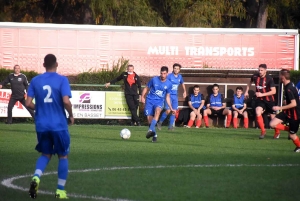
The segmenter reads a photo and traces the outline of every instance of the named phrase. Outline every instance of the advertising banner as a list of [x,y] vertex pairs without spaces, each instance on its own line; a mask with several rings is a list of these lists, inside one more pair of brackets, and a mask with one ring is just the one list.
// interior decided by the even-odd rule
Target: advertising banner
[[[11,90],[9,89],[0,89],[0,117],[7,117],[7,109],[9,101],[11,94]],[[13,108],[12,113],[13,117],[31,117],[30,113],[27,110],[20,102],[17,102]]]
[[125,97],[123,92],[106,92],[105,101],[105,118],[118,119],[129,119],[131,118],[131,114],[126,102]]
[[180,63],[183,67],[192,68],[235,69],[257,69],[259,64],[266,63],[269,69],[298,69],[299,41],[298,30],[270,29],[243,29],[209,28],[178,28],[156,27],[136,27],[69,25],[14,23],[8,23],[2,22],[0,26],[0,65],[6,68],[11,68],[18,63],[22,69],[33,70],[40,73],[44,72],[43,59],[46,54],[52,53],[57,56],[59,65],[58,72],[65,75],[81,73],[92,69],[97,70],[110,67],[122,57],[129,60],[135,67],[135,71],[140,75],[153,76],[159,74],[160,67],[165,65],[170,67],[175,63]]

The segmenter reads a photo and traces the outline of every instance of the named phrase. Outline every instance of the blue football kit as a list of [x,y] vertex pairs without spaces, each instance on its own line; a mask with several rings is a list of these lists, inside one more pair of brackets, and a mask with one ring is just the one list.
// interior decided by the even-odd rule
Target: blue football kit
[[[178,74],[177,77],[173,74],[175,73],[170,73],[169,75],[168,73],[167,79],[172,83],[172,87],[170,95],[170,99],[171,103],[173,109],[176,110],[178,109],[178,89],[179,85],[180,85],[184,83],[184,81],[181,74]],[[166,101],[165,100],[164,108],[168,110],[169,109],[170,109]]]
[[71,91],[68,79],[64,76],[58,74],[54,72],[47,72],[33,78],[30,84],[28,91],[28,96],[35,99],[35,122],[37,134],[38,142],[36,150],[45,154],[52,154],[67,155],[69,152],[70,138],[68,130],[68,124],[64,107],[63,98],[65,96],[71,97]]

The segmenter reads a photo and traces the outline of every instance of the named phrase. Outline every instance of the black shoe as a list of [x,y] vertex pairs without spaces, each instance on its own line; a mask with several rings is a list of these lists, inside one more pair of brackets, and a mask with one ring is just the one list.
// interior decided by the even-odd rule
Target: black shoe
[[134,126],[134,124],[136,123],[132,122],[131,121],[130,126]]
[[148,139],[152,137],[154,137],[155,133],[156,132],[154,132],[150,130],[149,130],[146,135],[147,140]]
[[167,129],[170,131],[174,131],[174,127],[171,127]]
[[296,147],[294,150],[294,152],[300,152],[300,147]]
[[141,126],[141,123],[139,122],[137,122],[137,126]]
[[154,137],[153,135],[152,142],[157,142],[157,137]]
[[10,122],[5,122],[5,124],[13,124]]

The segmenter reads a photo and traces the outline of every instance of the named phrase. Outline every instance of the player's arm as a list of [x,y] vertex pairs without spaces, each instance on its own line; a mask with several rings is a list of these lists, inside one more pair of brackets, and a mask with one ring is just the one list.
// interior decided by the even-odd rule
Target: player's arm
[[120,75],[116,78],[105,84],[106,89],[107,88],[111,85],[109,84],[114,84],[114,83],[119,81],[123,78],[124,74],[123,72],[121,75]]
[[174,111],[171,104],[170,93],[167,93],[166,96],[166,101],[170,109],[170,110],[174,112]]
[[150,89],[147,85],[143,90],[142,93],[141,98],[141,102],[144,103],[145,103],[145,99],[146,93],[147,95]]
[[183,93],[183,98],[186,98],[186,88],[184,83],[182,83]]
[[0,89],[4,86],[10,82],[9,76],[7,76],[4,81],[3,80],[0,84]]
[[26,76],[24,74],[23,78],[24,76],[24,80],[23,83],[25,87],[26,93],[28,92],[28,85],[29,87],[28,81]]
[[252,83],[253,83],[254,79],[253,81],[253,76],[252,76],[249,83],[247,83],[247,84],[244,96],[247,98],[249,97],[249,94],[248,93]]
[[222,109],[226,108],[226,104],[223,96],[221,93],[221,100],[222,106],[219,108]]
[[27,96],[26,102],[25,103],[26,107],[30,108],[31,109],[35,110],[35,104],[31,101],[33,101],[33,97]]
[[137,74],[137,84],[139,93],[137,94],[141,95],[142,93],[141,81],[139,76]]
[[72,110],[72,106],[69,96],[63,96],[63,99],[64,107],[67,111],[69,115],[70,118],[74,117],[73,116]]

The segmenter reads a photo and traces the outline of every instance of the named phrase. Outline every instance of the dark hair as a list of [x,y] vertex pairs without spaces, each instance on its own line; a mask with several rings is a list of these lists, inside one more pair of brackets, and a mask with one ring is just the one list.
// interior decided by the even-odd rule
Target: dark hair
[[265,64],[261,64],[260,63],[259,68],[262,68],[267,69],[267,65]]
[[213,84],[213,87],[211,88],[218,87],[219,89],[219,85],[217,84]]
[[47,68],[51,68],[55,65],[57,60],[56,59],[55,55],[51,54],[47,54],[44,59],[44,66]]
[[174,63],[173,65],[173,69],[177,66],[181,69],[182,66],[178,63]]
[[193,89],[198,88],[200,88],[199,85],[194,85]]
[[135,67],[131,64],[130,63],[127,67],[127,68],[132,67],[134,68]]
[[290,80],[290,71],[286,69],[283,69],[280,71],[280,75],[284,76],[286,80]]
[[15,67],[19,66],[20,67],[17,63],[15,66],[14,64],[14,70],[15,68]]
[[166,66],[162,66],[160,71],[163,72],[164,71],[168,72],[168,67]]
[[241,86],[237,86],[239,87],[236,87],[236,91],[239,90],[243,91],[243,88]]

